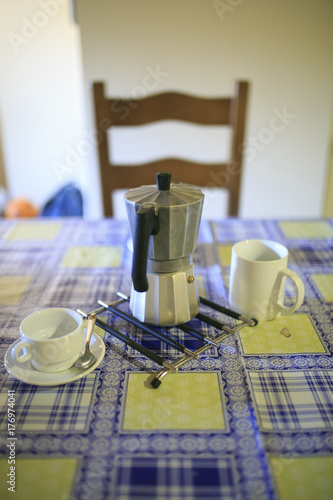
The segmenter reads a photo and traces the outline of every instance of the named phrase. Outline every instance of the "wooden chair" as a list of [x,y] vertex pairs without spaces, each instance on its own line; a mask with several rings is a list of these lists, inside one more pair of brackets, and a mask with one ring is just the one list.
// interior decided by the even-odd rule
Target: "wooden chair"
[[[246,113],[248,88],[248,82],[238,80],[234,85],[233,96],[226,98],[201,98],[173,92],[153,95],[137,100],[128,100],[105,97],[104,82],[94,82],[93,87],[96,127],[98,134],[98,149],[104,213],[105,216],[113,216],[111,193],[116,189],[127,189],[155,183],[155,172],[167,171],[172,173],[172,182],[180,182],[202,187],[222,187],[227,189],[229,193],[228,216],[238,216],[240,184],[242,169],[242,158]],[[127,166],[110,164],[107,131],[110,127],[132,126],[141,125],[164,120],[177,120],[204,125],[229,125],[232,129],[231,159],[226,163],[211,163],[205,164],[171,158],[155,161],[145,164]]]

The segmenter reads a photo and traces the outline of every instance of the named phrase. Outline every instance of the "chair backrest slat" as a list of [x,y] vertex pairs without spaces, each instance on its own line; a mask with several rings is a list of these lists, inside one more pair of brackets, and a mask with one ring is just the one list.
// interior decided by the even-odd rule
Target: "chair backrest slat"
[[[172,173],[172,181],[185,183],[203,187],[223,187],[229,190],[229,197],[228,216],[238,215],[240,185],[248,90],[248,82],[243,81],[234,83],[234,94],[230,97],[212,98],[200,97],[174,92],[152,95],[138,100],[111,98],[105,97],[104,82],[94,82],[93,91],[95,111],[95,121],[98,133],[98,148],[104,212],[105,217],[113,215],[111,193],[116,189],[123,189],[137,187],[144,184],[152,184],[155,180],[155,173],[159,171],[168,171]],[[231,126],[232,132],[231,157],[227,164],[200,163],[172,158],[163,159],[139,165],[114,165],[110,163],[107,130],[112,127],[131,126],[138,126],[168,120],[179,121],[202,125],[222,125]]]

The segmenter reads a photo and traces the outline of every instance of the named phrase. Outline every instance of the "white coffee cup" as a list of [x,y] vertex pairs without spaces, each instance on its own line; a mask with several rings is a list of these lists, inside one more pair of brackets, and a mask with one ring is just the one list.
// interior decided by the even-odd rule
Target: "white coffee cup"
[[[280,243],[268,240],[246,240],[233,245],[232,252],[230,274],[229,299],[230,308],[244,316],[262,321],[272,320],[282,314],[289,314],[295,311],[302,305],[304,298],[304,286],[300,277],[287,267],[288,263],[288,249]],[[285,285],[286,276],[292,280],[296,289],[296,299],[293,305],[289,308],[284,305]]]
[[72,366],[80,355],[84,350],[84,342],[85,336],[84,331],[83,320],[80,314],[70,309],[62,308],[49,308],[33,313],[24,319],[20,325],[20,331],[21,341],[14,346],[13,353],[17,362],[22,363],[29,360],[34,368],[40,371],[47,372],[60,372],[66,370]]

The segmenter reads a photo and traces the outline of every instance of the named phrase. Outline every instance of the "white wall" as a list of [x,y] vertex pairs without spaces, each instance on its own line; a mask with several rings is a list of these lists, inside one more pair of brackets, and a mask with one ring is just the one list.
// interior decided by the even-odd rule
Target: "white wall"
[[333,218],[333,122],[332,120],[331,129],[331,143],[329,159],[328,164],[329,162],[329,172],[327,177],[326,192],[326,201],[324,211],[324,215],[327,217]]
[[[147,91],[182,90],[210,96],[230,93],[232,80],[240,78],[251,81],[245,164],[241,196],[241,215],[248,217],[309,217],[321,215],[322,211],[329,143],[329,131],[332,106],[333,68],[332,64],[333,32],[331,28],[333,5],[332,0],[279,0],[164,0],[78,0],[77,4],[80,29],[73,21],[70,0],[0,0],[0,129],[7,183],[11,196],[25,196],[40,205],[64,183],[74,180],[81,185],[87,200],[86,213],[91,218],[102,214],[96,158],[92,134],[94,130],[88,92],[83,86],[90,80],[105,80],[110,95],[131,96]],[[137,143],[132,147],[126,139],[122,139],[126,150],[133,148],[135,155],[146,148]],[[211,150],[214,158],[219,152],[219,147],[204,140],[203,145]],[[82,74],[80,31],[82,36],[84,78]],[[287,115],[282,122],[274,117],[285,110]]]
[[73,20],[70,0],[1,0],[0,9],[0,65],[1,77],[0,108],[0,129],[2,133],[3,154],[9,194],[10,197],[24,196],[37,205],[43,205],[51,195],[65,183],[73,180],[82,186],[86,175],[85,166],[85,157],[74,155],[73,150],[82,138],[85,116],[84,95],[79,31]]
[[[248,79],[251,83],[245,160],[241,198],[241,215],[247,217],[307,217],[320,216],[323,209],[332,104],[333,76],[332,56],[333,42],[333,3],[329,0],[279,0],[180,0],[157,1],[153,0],[100,0],[96,2],[80,0],[78,4],[78,15],[82,39],[84,74],[86,81],[105,80],[110,96],[130,96],[167,90],[181,90],[209,96],[229,94],[233,79]],[[96,158],[90,155],[93,196],[98,200],[98,190]],[[123,140],[124,149],[132,149],[138,154],[147,147]],[[91,205],[91,214],[98,214],[99,207]],[[208,145],[212,148],[219,152],[219,145]],[[95,126],[90,120],[90,131]],[[90,99],[87,92],[89,113]],[[213,213],[219,212],[213,206]]]

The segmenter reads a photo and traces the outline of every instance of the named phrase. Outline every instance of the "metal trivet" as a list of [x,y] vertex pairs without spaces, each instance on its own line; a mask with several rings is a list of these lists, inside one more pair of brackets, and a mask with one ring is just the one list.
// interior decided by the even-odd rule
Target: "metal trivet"
[[236,333],[242,328],[246,326],[255,326],[258,322],[254,319],[245,318],[240,314],[204,298],[200,297],[200,303],[240,322],[232,328],[209,316],[200,312],[195,316],[200,321],[222,332],[222,333],[214,338],[209,337],[200,331],[187,324],[182,324],[175,327],[203,342],[201,347],[193,351],[188,349],[174,338],[149,325],[142,322],[116,307],[124,302],[129,301],[130,297],[118,292],[119,299],[110,304],[97,300],[101,307],[93,311],[86,313],[79,309],[77,310],[83,317],[87,318],[93,314],[97,315],[102,313],[107,310],[119,317],[138,327],[143,331],[152,335],[172,347],[177,351],[184,355],[173,363],[166,361],[162,356],[147,348],[116,328],[109,325],[97,317],[96,324],[107,332],[163,367],[161,371],[151,376],[149,382],[153,388],[157,388],[161,383],[164,376],[171,372],[177,372],[179,367],[194,359],[198,359],[200,355],[213,346],[218,347],[225,338],[232,334]]

